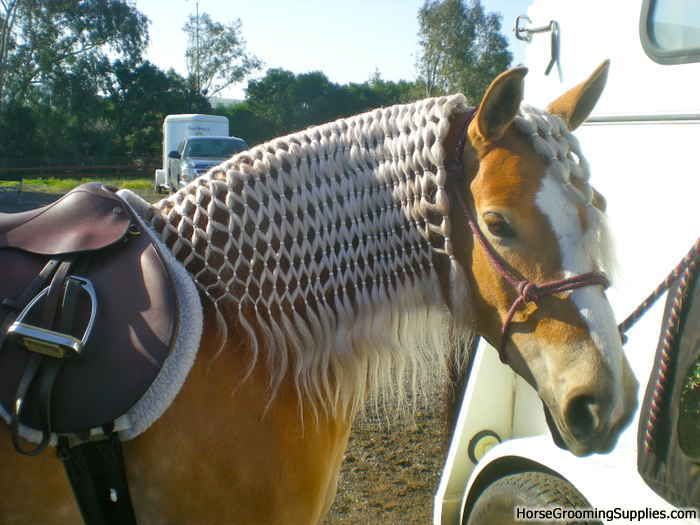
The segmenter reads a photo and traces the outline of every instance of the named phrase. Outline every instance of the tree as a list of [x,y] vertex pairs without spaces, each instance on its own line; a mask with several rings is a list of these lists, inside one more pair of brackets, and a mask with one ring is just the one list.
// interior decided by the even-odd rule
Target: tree
[[277,132],[278,127],[264,115],[252,108],[247,100],[233,105],[226,106],[220,105],[215,108],[215,113],[227,116],[230,123],[230,133],[234,136],[244,138],[249,145],[254,145],[281,134]]
[[123,155],[132,156],[156,156],[160,153],[162,135],[161,130],[164,118],[169,114],[184,113],[211,113],[211,106],[205,97],[193,90],[188,81],[173,70],[164,72],[148,61],[136,65],[117,60],[112,66],[112,80],[107,90],[107,99],[109,103],[108,118],[113,130],[112,141],[116,150]]
[[37,162],[49,159],[69,162],[80,159],[111,156],[114,152],[113,127],[108,117],[108,104],[103,95],[109,86],[112,59],[121,58],[137,64],[148,41],[148,20],[127,0],[82,0],[78,2],[67,0],[0,0],[0,122],[0,157],[6,163]]
[[239,82],[252,72],[259,69],[262,63],[259,59],[247,52],[244,41],[241,35],[241,21],[237,19],[228,25],[213,21],[209,14],[203,13],[198,16],[190,16],[183,29],[188,36],[188,46],[186,52],[186,62],[188,74],[196,89],[207,96],[213,96],[232,84]]
[[84,67],[86,63],[94,64],[109,63],[109,57],[127,57],[131,60],[138,60],[148,41],[147,18],[125,0],[83,0],[79,2],[68,0],[0,0],[0,107],[11,102],[23,102],[29,95],[32,88],[43,89],[58,77]]
[[25,106],[14,105],[0,109],[0,167],[19,165],[19,159],[34,159],[41,146],[37,132],[38,119],[33,111]]
[[509,66],[512,56],[507,47],[507,42],[504,36],[500,34],[501,24],[500,15],[485,12],[480,0],[471,0],[468,4],[463,0],[427,0],[418,12],[420,53],[418,60],[419,80],[424,84],[427,95],[460,91],[473,103],[477,102],[492,79]]
[[244,102],[227,107],[219,106],[216,111],[229,117],[232,133],[243,138],[252,145],[277,136],[381,106],[385,106],[417,99],[422,94],[415,83],[403,81],[397,82],[384,81],[376,74],[369,82],[342,85],[331,82],[322,72],[311,72],[298,75],[284,69],[269,69],[263,78],[249,81]]

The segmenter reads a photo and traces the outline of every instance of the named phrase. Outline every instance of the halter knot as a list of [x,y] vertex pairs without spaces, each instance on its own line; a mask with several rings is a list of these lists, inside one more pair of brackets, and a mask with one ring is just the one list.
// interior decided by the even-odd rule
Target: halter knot
[[536,303],[541,297],[541,291],[537,284],[531,282],[526,280],[522,280],[517,285],[517,291],[521,299],[523,304],[530,302]]

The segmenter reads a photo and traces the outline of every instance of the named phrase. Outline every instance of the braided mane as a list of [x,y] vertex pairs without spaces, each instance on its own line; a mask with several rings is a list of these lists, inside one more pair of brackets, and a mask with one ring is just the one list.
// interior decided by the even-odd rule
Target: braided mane
[[433,260],[438,253],[448,257],[453,304],[465,304],[467,282],[454,258],[451,246],[445,146],[451,116],[467,109],[462,94],[385,108],[318,126],[259,145],[237,155],[158,204],[152,225],[192,276],[204,296],[212,302],[228,330],[237,323],[249,335],[255,361],[264,346],[273,393],[286,373],[293,373],[300,396],[327,410],[358,409],[370,391],[385,401],[392,397],[401,406],[408,378],[413,390],[425,380],[442,375],[449,349],[442,336],[447,333],[448,313]]
[[[383,108],[274,139],[235,156],[156,205],[152,225],[193,278],[203,296],[213,303],[225,334],[241,330],[248,336],[253,355],[250,369],[262,353],[267,362],[273,395],[286,373],[292,372],[300,398],[329,412],[359,409],[369,392],[379,404],[404,405],[407,382],[413,392],[443,376],[451,346],[445,339],[451,322],[456,334],[470,336],[468,282],[454,255],[450,239],[450,197],[446,189],[446,144],[451,118],[468,110],[462,94]],[[560,118],[523,104],[514,124],[574,198],[593,209],[588,167],[576,140]],[[601,261],[609,260],[604,216],[596,211],[587,242],[592,250],[601,249]],[[444,297],[434,259],[446,256],[450,297]]]

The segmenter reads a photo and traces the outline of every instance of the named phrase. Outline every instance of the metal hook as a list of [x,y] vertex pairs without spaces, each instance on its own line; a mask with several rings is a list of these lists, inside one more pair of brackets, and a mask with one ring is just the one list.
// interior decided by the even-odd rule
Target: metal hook
[[559,24],[555,21],[550,21],[551,35],[551,42],[550,46],[551,52],[551,56],[550,61],[545,70],[545,75],[549,74],[554,64],[556,63],[560,83],[562,80],[562,73],[560,61],[560,40],[559,33],[560,35]]
[[560,60],[560,28],[557,21],[551,20],[546,26],[532,27],[527,27],[532,23],[530,18],[525,15],[521,15],[516,18],[515,25],[513,30],[516,38],[522,41],[531,42],[533,34],[547,32],[551,32],[550,51],[550,60],[545,70],[545,76],[551,72],[552,67],[556,64],[560,81],[563,80],[562,70]]

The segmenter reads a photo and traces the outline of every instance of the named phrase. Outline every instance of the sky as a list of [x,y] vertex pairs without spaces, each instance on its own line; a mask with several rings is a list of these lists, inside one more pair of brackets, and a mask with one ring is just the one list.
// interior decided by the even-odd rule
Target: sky
[[[262,76],[266,68],[279,67],[298,73],[321,70],[336,83],[365,82],[378,70],[382,79],[394,81],[416,79],[417,30],[417,13],[424,0],[296,0],[271,0],[243,1],[199,0],[199,11],[208,13],[216,21],[227,23],[238,17],[242,22],[242,32],[249,51],[264,61],[264,68],[256,76]],[[189,14],[194,14],[196,0],[135,0],[135,6],[150,19],[150,42],[146,57],[163,69],[173,68],[182,74],[186,71],[184,58],[186,38],[182,28]],[[512,37],[512,28],[516,15],[525,13],[531,0],[481,0],[487,11],[502,13],[502,33],[507,36],[515,65],[523,60],[523,45]],[[225,96],[243,99],[245,82],[226,91]]]

